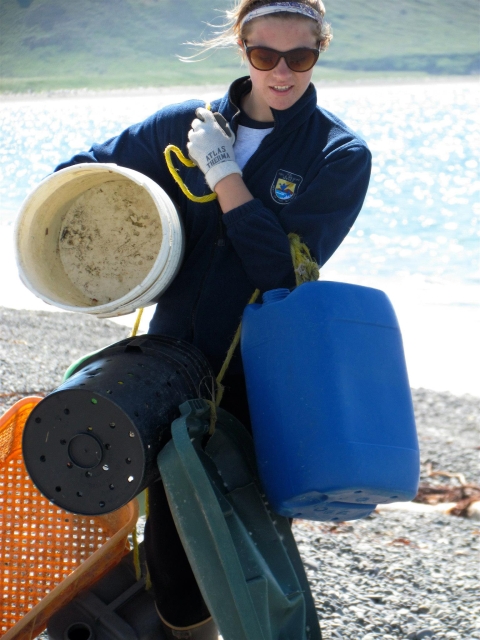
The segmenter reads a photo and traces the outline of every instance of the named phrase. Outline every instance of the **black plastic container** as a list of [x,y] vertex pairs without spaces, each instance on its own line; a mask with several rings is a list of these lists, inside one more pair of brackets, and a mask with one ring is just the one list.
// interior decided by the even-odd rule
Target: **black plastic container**
[[146,335],[125,339],[85,359],[69,378],[35,407],[26,423],[23,436],[23,453],[26,467],[35,485],[46,498],[65,510],[86,515],[96,515],[114,511],[128,502],[158,477],[157,454],[170,438],[170,425],[179,415],[179,405],[188,400],[200,397],[209,399],[213,396],[214,377],[203,353],[189,344],[171,337]]
[[88,589],[83,591],[70,603],[54,614],[49,621],[47,630],[50,640],[160,640],[165,639],[159,617],[155,608],[152,592],[145,590],[145,566],[143,554],[143,545],[140,544],[140,553],[143,575],[140,580],[136,580],[132,551],[115,567],[105,576]]

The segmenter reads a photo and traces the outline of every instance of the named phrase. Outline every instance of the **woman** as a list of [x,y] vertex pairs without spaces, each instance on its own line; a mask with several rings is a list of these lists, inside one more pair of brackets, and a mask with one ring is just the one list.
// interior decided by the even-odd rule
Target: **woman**
[[[113,139],[93,147],[56,169],[82,162],[113,162],[142,172],[160,184],[179,207],[186,234],[186,253],[178,276],[159,301],[148,331],[182,338],[200,348],[218,373],[246,303],[254,290],[296,286],[287,233],[298,233],[320,265],[325,263],[346,236],[362,206],[369,180],[371,157],[365,143],[332,114],[318,107],[316,92],[310,81],[319,53],[327,48],[331,37],[321,0],[276,1],[262,0],[241,0],[230,14],[231,26],[222,36],[210,42],[208,49],[229,41],[238,46],[248,66],[249,76],[234,81],[226,96],[212,103],[210,112],[202,101],[194,100],[167,107]],[[160,481],[150,489],[150,515],[146,529],[146,550],[157,606],[167,637],[211,640],[218,635],[195,581],[174,526]],[[189,154],[199,169],[180,167],[180,175],[191,192],[199,196],[215,190],[218,200],[202,205],[185,198],[170,174],[163,155],[166,145],[173,143]],[[230,364],[222,406],[249,427],[249,414],[239,353]],[[213,113],[221,114],[227,123],[219,122]]]

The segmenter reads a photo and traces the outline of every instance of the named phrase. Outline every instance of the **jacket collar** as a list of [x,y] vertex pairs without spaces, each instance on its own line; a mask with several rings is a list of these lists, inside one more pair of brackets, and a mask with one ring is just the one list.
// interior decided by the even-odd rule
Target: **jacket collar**
[[[272,109],[275,124],[272,135],[281,132],[284,134],[294,130],[301,126],[312,114],[316,110],[317,98],[316,90],[313,84],[311,83],[301,98],[293,105],[289,108],[284,110],[278,110]],[[220,101],[218,105],[218,110],[230,123],[234,131],[236,132],[238,116],[240,113],[240,104],[242,96],[251,91],[252,84],[249,76],[245,76],[234,81],[230,87],[228,92]]]

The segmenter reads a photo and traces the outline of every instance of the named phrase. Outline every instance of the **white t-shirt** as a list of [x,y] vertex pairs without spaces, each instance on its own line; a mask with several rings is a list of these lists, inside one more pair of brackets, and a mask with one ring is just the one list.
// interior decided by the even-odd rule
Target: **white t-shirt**
[[243,169],[247,162],[257,149],[262,141],[273,129],[273,127],[263,128],[254,128],[240,124],[239,123],[236,134],[236,140],[234,145],[235,159],[240,168]]

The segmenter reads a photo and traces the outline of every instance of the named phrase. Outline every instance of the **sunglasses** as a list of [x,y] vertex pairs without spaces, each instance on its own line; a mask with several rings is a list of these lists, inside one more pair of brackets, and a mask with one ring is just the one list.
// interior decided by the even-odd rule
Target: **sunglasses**
[[293,72],[306,72],[313,68],[317,61],[320,53],[319,49],[313,49],[304,47],[282,52],[270,48],[259,46],[247,46],[245,41],[243,41],[246,55],[251,65],[256,69],[262,71],[269,71],[275,68],[278,64],[281,58],[284,58],[287,65]]

